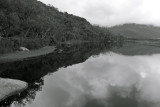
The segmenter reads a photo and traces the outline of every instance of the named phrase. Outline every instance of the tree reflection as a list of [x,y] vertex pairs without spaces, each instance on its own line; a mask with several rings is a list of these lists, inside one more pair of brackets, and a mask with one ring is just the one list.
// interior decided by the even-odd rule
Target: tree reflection
[[30,103],[35,99],[36,93],[36,92],[41,90],[44,83],[43,77],[46,75],[57,71],[58,68],[63,67],[67,67],[67,66],[83,62],[93,55],[97,55],[100,53],[112,50],[113,47],[120,48],[124,44],[121,42],[115,44],[101,43],[96,42],[98,43],[85,43],[78,45],[67,45],[63,44],[59,45],[54,53],[45,56],[41,56],[36,58],[32,58],[27,60],[14,62],[15,63],[10,63],[0,64],[1,67],[0,68],[1,73],[0,76],[4,78],[9,78],[16,79],[20,80],[25,81],[29,84],[29,87],[23,92],[17,95],[10,97],[2,102],[0,104],[2,106],[8,106],[14,102],[17,106],[20,105],[24,105],[27,103],[25,102]]

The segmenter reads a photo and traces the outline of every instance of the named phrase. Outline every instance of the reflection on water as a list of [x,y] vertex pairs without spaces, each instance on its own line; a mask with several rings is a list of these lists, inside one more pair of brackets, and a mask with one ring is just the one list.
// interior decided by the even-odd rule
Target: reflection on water
[[[106,54],[101,54],[97,56],[92,56],[85,62],[66,67],[67,68],[63,67],[59,69],[55,73],[48,75],[44,76],[44,85],[41,90],[42,91],[37,92],[35,99],[31,104],[27,103],[25,107],[159,107],[160,105],[160,90],[159,92],[160,86],[160,65],[159,67],[160,59],[160,54],[155,55],[145,56],[127,56],[121,55],[114,53],[104,53]],[[16,105],[12,107],[18,107]]]
[[25,81],[29,83],[29,86],[26,91],[23,92],[15,96],[8,98],[0,104],[2,107],[2,105],[5,107],[9,105],[14,101],[18,102],[16,103],[26,104],[26,102],[30,102],[30,103],[35,99],[36,93],[36,92],[41,90],[41,86],[44,85],[43,78],[46,75],[53,72],[57,71],[58,68],[62,67],[66,67],[74,64],[83,62],[91,56],[93,55],[97,55],[100,53],[102,53],[110,50],[114,47],[119,48],[121,45],[121,43],[117,44],[96,43],[92,43],[88,44],[89,43],[86,43],[79,45],[80,44],[68,46],[64,45],[57,47],[57,50],[53,53],[46,56],[42,56],[37,58],[32,58],[28,60],[23,61],[19,61],[12,63],[10,63],[0,64],[0,77],[7,78],[17,79]]
[[160,82],[159,78],[160,68],[158,65],[160,62],[160,55],[151,55],[154,53],[160,53],[160,49],[157,47],[128,43],[123,45],[121,44],[85,44],[69,46],[62,46],[57,48],[56,52],[46,56],[41,56],[41,57],[23,61],[23,62],[20,61],[13,63],[0,64],[0,77],[17,79],[25,81],[29,83],[29,88],[25,91],[15,96],[10,97],[1,103],[0,106],[6,107],[11,104],[13,105],[11,107],[74,107],[160,107],[160,100],[159,96],[160,92],[158,90],[160,86]]

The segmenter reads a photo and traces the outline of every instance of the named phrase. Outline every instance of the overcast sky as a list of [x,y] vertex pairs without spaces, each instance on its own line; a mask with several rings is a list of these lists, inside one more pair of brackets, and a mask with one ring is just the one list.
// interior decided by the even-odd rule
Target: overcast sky
[[51,4],[55,7],[59,9],[60,11],[64,11],[78,16],[86,18],[89,22],[93,24],[97,24],[103,26],[111,26],[119,24],[128,23],[133,23],[148,24],[152,24],[160,26],[160,0],[39,0],[47,4]]

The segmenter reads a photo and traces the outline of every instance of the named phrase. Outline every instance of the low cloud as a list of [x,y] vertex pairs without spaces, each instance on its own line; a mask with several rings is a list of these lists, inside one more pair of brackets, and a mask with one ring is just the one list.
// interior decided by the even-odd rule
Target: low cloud
[[129,23],[151,24],[155,25],[160,26],[160,13],[159,15],[160,5],[159,7],[160,1],[158,0],[64,0],[39,0],[47,4],[51,4],[56,7],[61,11],[65,11],[71,14],[86,18],[87,20],[93,24],[97,24],[103,26],[113,26],[118,24]]

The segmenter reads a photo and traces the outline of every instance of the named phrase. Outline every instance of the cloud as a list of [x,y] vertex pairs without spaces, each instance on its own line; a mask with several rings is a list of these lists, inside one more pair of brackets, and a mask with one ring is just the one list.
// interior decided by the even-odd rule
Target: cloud
[[65,11],[71,14],[86,18],[87,20],[93,24],[97,24],[103,26],[111,26],[124,23],[134,23],[147,24],[151,24],[155,25],[160,26],[160,13],[159,15],[160,5],[159,7],[160,1],[158,0],[39,0],[47,4],[51,4],[56,7],[61,11]]

